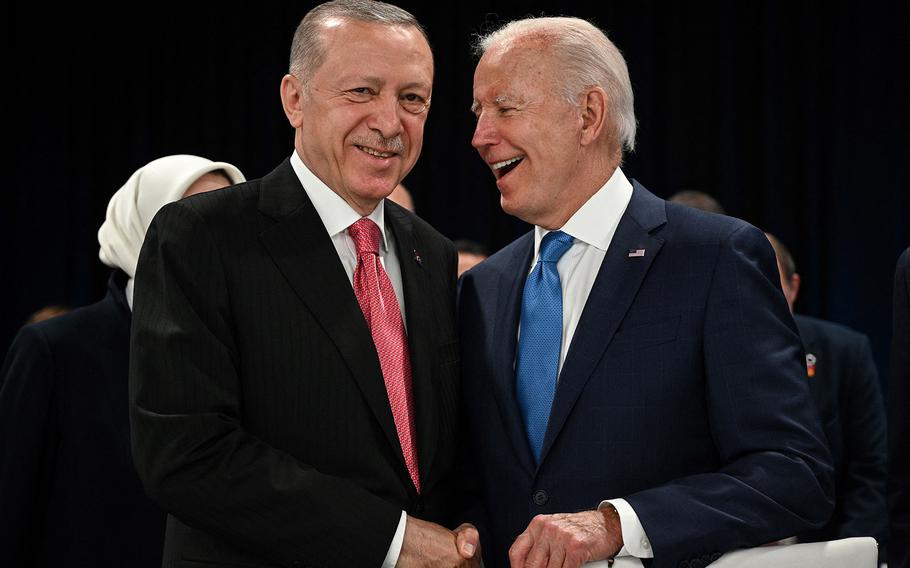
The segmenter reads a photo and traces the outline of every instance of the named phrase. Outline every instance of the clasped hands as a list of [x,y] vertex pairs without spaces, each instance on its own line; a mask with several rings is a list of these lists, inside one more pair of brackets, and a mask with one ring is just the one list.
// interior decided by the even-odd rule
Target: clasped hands
[[[509,551],[510,568],[578,568],[588,562],[611,558],[619,552],[623,544],[619,519],[615,509],[609,505],[600,510],[535,516],[524,532],[517,537]],[[415,566],[480,566],[480,552],[479,535],[475,527],[465,523],[451,532],[441,526],[409,517],[405,535],[405,540],[397,567],[404,568]]]

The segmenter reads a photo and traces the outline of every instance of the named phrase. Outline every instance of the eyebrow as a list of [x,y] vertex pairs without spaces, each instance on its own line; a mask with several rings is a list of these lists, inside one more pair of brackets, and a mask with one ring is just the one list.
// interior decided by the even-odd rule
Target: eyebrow
[[[387,82],[380,77],[372,76],[345,76],[341,77],[341,81],[361,81],[375,85],[383,85]],[[430,86],[424,81],[412,81],[401,86],[401,90],[412,89],[425,89],[429,90]]]
[[[495,96],[492,102],[497,106],[501,106],[509,104],[520,105],[523,101],[516,96],[505,94]],[[472,103],[470,109],[472,113],[476,114],[482,104],[476,99]]]

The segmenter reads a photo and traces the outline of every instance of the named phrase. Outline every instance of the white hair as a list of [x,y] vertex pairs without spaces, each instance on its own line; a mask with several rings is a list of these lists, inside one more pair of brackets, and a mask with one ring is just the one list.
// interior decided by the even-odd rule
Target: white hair
[[560,72],[561,94],[570,104],[577,105],[579,95],[592,86],[600,86],[608,95],[615,136],[628,152],[634,149],[637,123],[635,118],[633,93],[626,63],[619,50],[608,38],[604,32],[589,22],[582,19],[570,17],[543,17],[517,20],[508,23],[491,33],[480,36],[476,42],[475,51],[480,56],[493,47],[507,47],[517,41],[527,39],[539,39],[547,41],[547,52],[558,61]]
[[396,6],[375,0],[333,0],[316,6],[308,12],[297,27],[292,42],[289,66],[289,72],[298,78],[307,90],[313,75],[322,64],[327,54],[325,44],[321,36],[323,25],[333,19],[412,27],[418,30],[429,45],[426,32],[413,15],[405,10]]

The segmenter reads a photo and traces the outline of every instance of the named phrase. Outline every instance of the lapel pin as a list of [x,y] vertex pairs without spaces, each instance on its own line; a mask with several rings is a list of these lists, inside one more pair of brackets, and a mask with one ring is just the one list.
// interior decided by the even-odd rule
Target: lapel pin
[[817,361],[817,357],[811,353],[806,353],[807,374],[809,378],[814,377],[815,373],[815,369]]
[[644,249],[630,249],[628,255],[629,258],[644,257],[645,255],[646,250]]
[[412,250],[414,260],[418,265],[422,267],[422,258],[416,249]]

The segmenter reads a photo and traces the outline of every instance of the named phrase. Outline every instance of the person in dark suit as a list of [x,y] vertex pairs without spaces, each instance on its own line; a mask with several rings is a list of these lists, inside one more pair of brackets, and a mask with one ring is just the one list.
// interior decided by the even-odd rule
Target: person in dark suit
[[141,243],[151,218],[160,207],[188,193],[207,191],[245,180],[237,167],[195,156],[179,155],[157,159],[136,171],[110,201],[99,235],[101,261],[113,268],[105,298],[91,305],[21,329],[9,350],[0,377],[0,565],[10,568],[78,565],[115,568],[160,566],[166,515],[146,496],[133,467],[130,451],[127,390],[132,281]]
[[910,450],[910,414],[906,411],[910,403],[910,247],[902,253],[897,262],[894,280],[893,305],[893,333],[891,349],[891,371],[889,397],[889,452],[888,495],[890,538],[888,550],[888,565],[892,568],[910,568]]
[[[806,368],[812,397],[816,404],[833,458],[836,500],[833,515],[824,526],[798,534],[799,542],[819,542],[857,536],[872,536],[878,541],[880,553],[884,553],[888,541],[886,494],[887,453],[885,411],[874,360],[868,338],[842,325],[799,314],[794,315],[806,355]],[[794,260],[788,248],[773,235],[766,234],[775,251],[782,289],[792,314],[801,283]]]
[[486,566],[579,566],[584,562],[630,554],[655,567],[702,567],[730,549],[760,545],[827,522],[832,504],[831,459],[809,396],[802,351],[793,320],[781,295],[771,247],[760,231],[742,221],[664,202],[621,171],[622,148],[632,149],[636,127],[629,76],[619,51],[596,26],[575,18],[541,18],[515,21],[481,39],[473,95],[477,124],[472,142],[495,175],[504,211],[535,225],[534,229],[462,276],[458,301],[465,405],[487,514],[477,514]]
[[433,81],[433,58],[422,28],[409,12],[377,1],[341,0],[317,6],[304,17],[292,42],[290,71],[281,82],[282,105],[295,133],[293,154],[268,175],[225,192],[189,199],[163,209],[153,223],[140,258],[131,363],[133,449],[138,472],[149,493],[168,513],[164,566],[386,566],[457,565],[462,561],[450,523],[458,505],[454,474],[459,392],[459,361],[454,315],[456,253],[451,243],[412,213],[385,199],[412,167],[420,152]]

